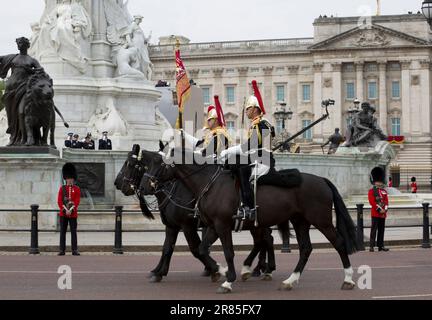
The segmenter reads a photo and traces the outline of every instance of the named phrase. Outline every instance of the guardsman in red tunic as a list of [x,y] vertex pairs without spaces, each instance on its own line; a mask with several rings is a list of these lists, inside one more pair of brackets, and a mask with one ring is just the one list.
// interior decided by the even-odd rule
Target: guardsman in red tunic
[[411,193],[416,194],[418,191],[418,186],[416,180],[416,178],[414,177],[412,177],[411,182]]
[[78,208],[80,203],[81,193],[80,188],[75,185],[77,178],[77,172],[75,166],[69,163],[63,167],[62,173],[66,185],[61,186],[58,195],[58,204],[60,211],[60,251],[59,256],[64,256],[66,249],[66,233],[69,224],[71,230],[72,254],[75,256],[79,256],[77,240],[77,230]]
[[371,174],[371,181],[374,186],[369,192],[368,196],[370,205],[371,205],[372,225],[370,239],[370,252],[374,252],[376,242],[377,234],[378,232],[378,238],[377,243],[379,251],[386,252],[390,250],[384,247],[384,242],[385,224],[388,212],[389,201],[388,198],[388,194],[385,187],[385,171],[381,168],[375,168]]

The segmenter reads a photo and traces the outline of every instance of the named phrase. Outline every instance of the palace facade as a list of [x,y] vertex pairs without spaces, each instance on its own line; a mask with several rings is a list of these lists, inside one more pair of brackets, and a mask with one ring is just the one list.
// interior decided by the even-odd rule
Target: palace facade
[[[190,76],[203,90],[205,104],[213,103],[213,95],[220,95],[230,130],[241,127],[244,98],[251,94],[251,80],[256,79],[260,84],[269,119],[276,125],[278,131],[282,131],[283,123],[274,118],[274,114],[284,104],[293,111],[293,119],[286,121],[286,127],[292,135],[323,115],[322,100],[333,99],[337,102],[331,109],[331,118],[297,139],[305,152],[322,152],[319,147],[338,127],[344,133],[349,122],[355,99],[369,102],[376,107],[380,126],[388,135],[403,138],[405,143],[398,145],[399,155],[396,163],[407,168],[430,168],[431,162],[432,123],[431,102],[431,33],[429,25],[421,14],[404,14],[406,15],[374,16],[369,19],[357,17],[320,17],[314,21],[314,38],[306,38],[202,43],[190,43],[187,38],[181,37],[181,52]],[[155,65],[153,80],[163,80],[175,83],[174,46],[176,37],[161,38],[160,44],[150,48],[151,60]]]

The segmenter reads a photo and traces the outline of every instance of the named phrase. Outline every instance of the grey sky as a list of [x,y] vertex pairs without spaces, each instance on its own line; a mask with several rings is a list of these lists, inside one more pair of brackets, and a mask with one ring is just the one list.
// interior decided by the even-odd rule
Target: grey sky
[[[152,43],[157,43],[159,36],[175,34],[187,36],[194,42],[201,42],[258,39],[308,37],[313,37],[313,20],[321,14],[340,16],[359,16],[370,10],[373,15],[376,11],[376,0],[247,0],[161,0],[157,1],[135,0],[129,0],[129,9],[132,14],[142,14],[145,18],[142,26],[146,34],[153,30]],[[2,5],[0,24],[0,55],[16,52],[15,38],[19,36],[30,36],[30,23],[39,20],[44,8],[44,0],[0,0]],[[401,14],[410,11],[416,12],[421,9],[422,0],[382,0],[382,14]]]

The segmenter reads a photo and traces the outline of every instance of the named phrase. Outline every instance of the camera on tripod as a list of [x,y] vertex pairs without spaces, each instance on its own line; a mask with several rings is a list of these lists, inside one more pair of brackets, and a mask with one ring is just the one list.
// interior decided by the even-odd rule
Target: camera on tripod
[[329,107],[331,105],[335,105],[335,100],[329,99],[328,100],[324,100],[322,103],[322,107]]

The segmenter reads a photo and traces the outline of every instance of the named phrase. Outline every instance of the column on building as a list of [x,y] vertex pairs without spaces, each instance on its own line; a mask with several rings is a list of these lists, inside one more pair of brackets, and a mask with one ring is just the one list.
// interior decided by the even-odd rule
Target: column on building
[[224,68],[215,68],[212,70],[214,77],[214,90],[213,94],[215,95],[219,95],[221,99],[221,103],[224,104],[226,100],[226,92],[224,91],[224,87],[222,81],[222,77],[224,70]]
[[411,70],[410,72],[411,65],[411,61],[401,61],[402,74],[401,78],[402,92],[402,134],[407,137],[411,136],[410,131],[411,133],[411,108],[410,104],[411,100],[411,96],[410,92],[411,86]]
[[[317,120],[322,114],[322,92],[323,80],[322,73],[324,65],[323,63],[316,63],[313,65],[314,77],[313,104],[313,112]],[[313,128],[313,135],[314,141],[318,142],[322,142],[324,140],[323,129],[323,122]]]
[[238,115],[239,115],[236,122],[237,129],[245,129],[246,124],[243,125],[242,121],[243,117],[242,114],[244,106],[244,99],[248,99],[249,97],[249,85],[247,75],[248,77],[249,67],[240,67],[238,68],[239,80],[239,86],[238,90],[239,98],[242,102],[241,104],[237,106]]
[[[335,100],[335,107],[330,107],[330,112],[332,112],[331,121],[328,121],[330,128],[326,126],[325,136],[333,134],[335,128],[342,128],[343,108],[344,96],[343,98],[342,77],[342,63],[338,62],[336,63],[332,63],[332,68],[333,74],[332,81],[333,95],[330,97],[323,97],[326,99],[331,98]],[[333,111],[331,108],[334,108]]]
[[379,124],[381,129],[386,133],[388,132],[388,112],[387,89],[387,61],[378,61],[379,71],[379,111]]
[[356,73],[356,93],[357,99],[359,99],[362,103],[365,99],[364,92],[364,61],[357,61],[356,63],[355,61]]
[[264,74],[264,81],[263,85],[264,93],[263,100],[264,98],[264,103],[269,113],[273,108],[273,104],[272,106],[273,100],[273,73],[274,67],[272,66],[267,66],[263,68]]
[[298,65],[289,65],[288,68],[288,76],[287,93],[287,97],[286,99],[289,107],[291,107],[293,112],[294,112],[292,121],[288,120],[287,124],[288,132],[293,133],[300,131],[300,123],[298,117],[298,112],[297,112],[300,100],[298,96],[298,74],[300,66]]
[[420,74],[421,96],[421,126],[422,138],[425,142],[429,142],[432,140],[430,135],[431,129],[431,91],[430,84],[431,76],[430,78],[431,66],[431,60],[421,60],[420,63]]

